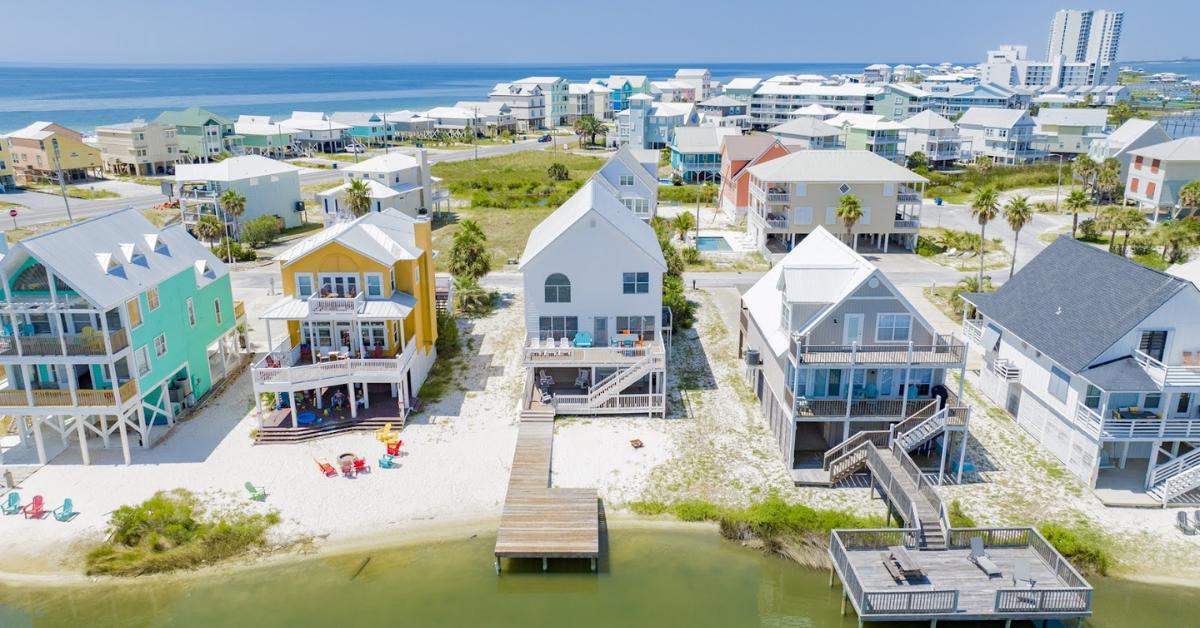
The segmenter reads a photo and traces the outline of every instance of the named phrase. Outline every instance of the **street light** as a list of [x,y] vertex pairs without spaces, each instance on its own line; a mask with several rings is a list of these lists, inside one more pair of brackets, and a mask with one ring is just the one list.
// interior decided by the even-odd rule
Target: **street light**
[[1058,175],[1056,187],[1055,208],[1056,213],[1060,210],[1059,205],[1061,183],[1062,167],[1063,154],[1054,154],[1047,157],[1048,160],[1051,157],[1057,157],[1058,165]]
[[57,138],[52,138],[52,142],[58,181],[68,217],[69,224],[73,223],[73,219],[71,213],[62,170],[61,165],[59,143]]

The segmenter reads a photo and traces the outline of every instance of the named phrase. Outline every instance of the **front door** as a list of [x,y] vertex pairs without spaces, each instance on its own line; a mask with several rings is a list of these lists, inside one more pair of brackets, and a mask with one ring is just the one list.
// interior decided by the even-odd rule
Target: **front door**
[[607,317],[596,317],[594,320],[594,327],[593,340],[594,346],[600,347],[608,345],[607,324]]
[[847,314],[845,317],[844,340],[843,345],[862,344],[863,328],[863,324],[864,314]]

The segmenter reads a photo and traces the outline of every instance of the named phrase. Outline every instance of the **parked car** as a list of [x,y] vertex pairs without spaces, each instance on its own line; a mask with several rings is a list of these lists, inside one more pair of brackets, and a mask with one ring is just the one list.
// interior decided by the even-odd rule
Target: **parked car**
[[363,147],[356,145],[347,145],[344,151],[351,153],[364,153],[365,151]]
[[547,142],[551,142],[553,139],[551,135],[550,134],[546,134],[541,136],[537,141],[543,143]]

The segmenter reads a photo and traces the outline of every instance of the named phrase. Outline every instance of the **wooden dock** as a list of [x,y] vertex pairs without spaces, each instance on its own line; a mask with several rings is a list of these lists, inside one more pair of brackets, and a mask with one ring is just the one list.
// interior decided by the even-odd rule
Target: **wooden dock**
[[595,489],[550,488],[550,476],[554,419],[553,410],[527,410],[522,413],[517,442],[495,552],[497,574],[501,567],[500,558],[542,558],[544,571],[548,566],[548,558],[589,558],[594,571],[599,553],[599,520],[598,497]]

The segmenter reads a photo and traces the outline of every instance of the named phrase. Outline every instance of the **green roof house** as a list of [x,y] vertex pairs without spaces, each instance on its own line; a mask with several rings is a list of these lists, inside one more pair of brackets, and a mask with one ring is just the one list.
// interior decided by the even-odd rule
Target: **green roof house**
[[199,107],[191,107],[181,111],[165,111],[154,121],[164,125],[172,125],[176,127],[179,149],[185,161],[191,163],[206,161],[224,152],[237,155],[242,153],[242,138],[235,133],[234,121]]

